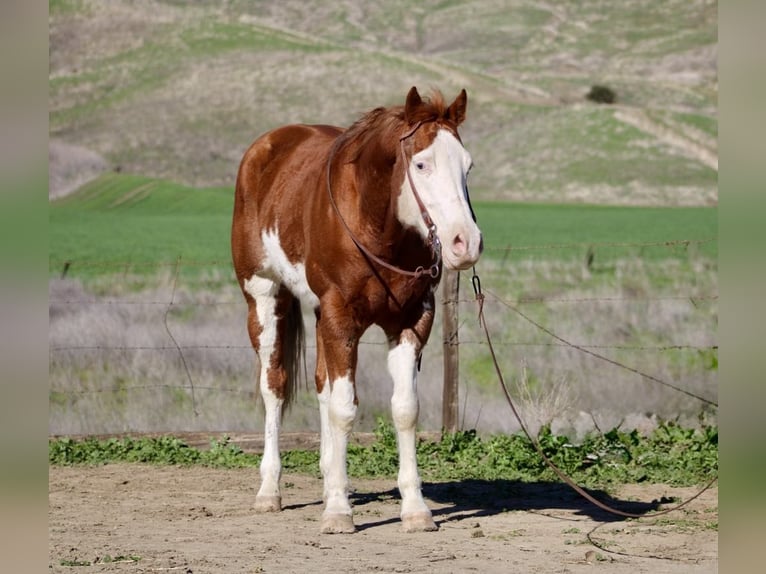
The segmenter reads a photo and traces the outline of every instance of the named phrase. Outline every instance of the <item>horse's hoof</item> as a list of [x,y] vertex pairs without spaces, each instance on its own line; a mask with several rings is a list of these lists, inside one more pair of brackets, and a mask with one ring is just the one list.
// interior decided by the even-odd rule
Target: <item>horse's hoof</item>
[[256,500],[254,506],[255,512],[277,512],[281,511],[281,496],[256,496]]
[[430,512],[415,512],[417,513],[406,514],[402,516],[402,526],[404,532],[415,532],[434,531],[438,530],[438,526],[435,523]]
[[353,522],[352,516],[348,514],[327,514],[322,516],[320,532],[324,534],[351,533],[355,532],[356,529]]

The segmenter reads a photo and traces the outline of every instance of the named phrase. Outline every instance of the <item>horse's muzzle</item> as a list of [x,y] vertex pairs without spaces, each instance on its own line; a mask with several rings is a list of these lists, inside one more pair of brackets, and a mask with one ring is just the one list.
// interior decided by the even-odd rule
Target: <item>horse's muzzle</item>
[[443,246],[442,251],[442,258],[445,265],[448,269],[459,270],[463,270],[469,268],[477,262],[483,250],[483,238],[477,227],[474,233],[461,231],[452,235],[452,239]]

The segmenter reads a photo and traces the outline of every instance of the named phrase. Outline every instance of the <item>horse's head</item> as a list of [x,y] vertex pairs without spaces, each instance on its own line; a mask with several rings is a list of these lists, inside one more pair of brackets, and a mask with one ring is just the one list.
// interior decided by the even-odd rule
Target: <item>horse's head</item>
[[467,177],[472,165],[471,155],[462,145],[457,129],[464,119],[467,105],[467,96],[464,89],[450,106],[445,106],[440,94],[436,92],[431,100],[423,101],[414,86],[408,94],[404,108],[405,131],[402,135],[402,149],[407,171],[404,175],[398,208],[398,216],[402,223],[416,227],[426,238],[429,232],[428,217],[433,221],[441,247],[442,259],[447,268],[459,270],[468,268],[478,260],[483,248],[482,235],[476,223],[468,195]]

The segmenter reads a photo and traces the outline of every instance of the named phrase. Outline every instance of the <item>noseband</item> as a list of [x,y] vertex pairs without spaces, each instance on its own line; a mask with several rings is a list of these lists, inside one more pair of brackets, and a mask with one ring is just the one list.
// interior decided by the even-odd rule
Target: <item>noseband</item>
[[424,122],[420,121],[399,139],[402,159],[405,163],[407,178],[419,208],[423,220],[428,230],[427,240],[432,253],[433,262],[427,269],[422,266],[417,267],[414,271],[405,270],[389,263],[377,256],[364,246],[351,229],[341,214],[332,194],[331,181],[331,165],[341,140],[340,135],[335,141],[329,155],[327,165],[327,190],[331,204],[338,217],[352,240],[359,250],[367,257],[383,267],[402,275],[418,278],[427,277],[435,279],[439,277],[441,266],[441,243],[437,235],[437,228],[418,193],[411,175],[404,144],[405,140],[412,136],[421,126]]

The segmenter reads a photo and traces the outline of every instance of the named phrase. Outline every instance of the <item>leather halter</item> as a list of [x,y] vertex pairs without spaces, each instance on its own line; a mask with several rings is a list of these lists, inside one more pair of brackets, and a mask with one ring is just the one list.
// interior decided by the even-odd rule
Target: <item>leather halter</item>
[[433,262],[427,269],[422,266],[417,267],[413,272],[393,265],[380,258],[363,245],[353,232],[341,214],[332,194],[331,181],[331,164],[339,145],[342,135],[336,139],[328,157],[327,166],[327,190],[332,207],[352,240],[359,250],[367,257],[383,267],[400,274],[417,278],[428,277],[435,279],[439,277],[441,266],[441,243],[437,235],[437,228],[418,193],[411,175],[404,146],[404,141],[413,135],[421,126],[424,122],[420,121],[399,139],[403,162],[405,162],[408,181],[419,208],[423,220],[428,230],[427,240],[432,252]]

